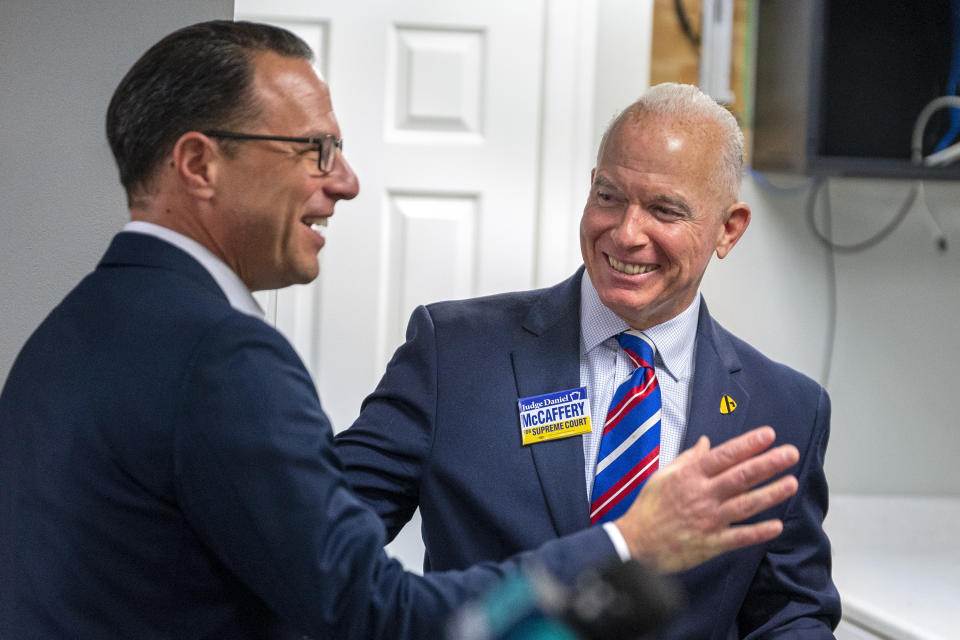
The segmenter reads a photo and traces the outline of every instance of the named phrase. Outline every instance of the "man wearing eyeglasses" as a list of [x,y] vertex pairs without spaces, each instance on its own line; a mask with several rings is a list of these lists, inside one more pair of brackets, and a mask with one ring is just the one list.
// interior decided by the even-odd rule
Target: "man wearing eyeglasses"
[[[665,475],[627,514],[606,526],[546,544],[526,556],[453,574],[410,575],[383,554],[385,535],[380,518],[355,498],[346,485],[312,381],[290,345],[266,322],[250,292],[308,282],[316,277],[324,227],[338,201],[355,197],[359,184],[345,157],[327,86],[311,68],[309,47],[285,30],[249,23],[210,22],[178,30],[150,49],[120,82],[107,111],[107,132],[133,219],[114,239],[100,263],[45,320],[19,353],[0,398],[0,638],[149,638],[438,637],[449,610],[486,589],[525,558],[569,581],[586,566],[636,557],[666,571],[691,566],[731,549],[768,540],[783,528],[777,520],[732,529],[729,525],[781,501],[797,491],[792,476],[751,489],[794,464],[799,454],[792,446],[768,449],[774,436],[764,429],[690,457],[683,474]],[[649,536],[651,516],[678,530],[685,543],[664,545]],[[703,512],[676,513],[687,502],[698,504]]]

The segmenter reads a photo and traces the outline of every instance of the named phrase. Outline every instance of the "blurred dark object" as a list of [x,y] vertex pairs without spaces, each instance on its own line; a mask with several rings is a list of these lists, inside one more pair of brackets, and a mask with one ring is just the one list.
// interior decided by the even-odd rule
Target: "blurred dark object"
[[656,575],[637,562],[632,561],[583,572],[571,587],[561,584],[542,568],[532,565],[500,582],[479,600],[467,604],[454,616],[448,628],[448,639],[456,640],[627,640],[658,632],[674,619],[681,609],[680,592],[670,579]]

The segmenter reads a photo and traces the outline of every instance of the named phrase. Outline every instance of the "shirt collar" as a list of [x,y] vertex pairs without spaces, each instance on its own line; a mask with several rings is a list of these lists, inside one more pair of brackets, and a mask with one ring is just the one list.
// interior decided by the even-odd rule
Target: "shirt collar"
[[[698,325],[701,296],[699,290],[692,303],[683,311],[672,319],[642,331],[656,344],[657,360],[674,379],[685,378],[692,371],[696,334]],[[602,303],[588,273],[584,271],[581,284],[581,303],[580,310],[581,338],[587,354],[605,341],[631,328],[628,324]]]
[[131,221],[124,226],[123,231],[146,234],[167,242],[183,250],[200,263],[216,282],[227,298],[230,305],[238,311],[263,319],[265,314],[249,290],[232,269],[205,247],[191,238],[166,227],[143,221]]

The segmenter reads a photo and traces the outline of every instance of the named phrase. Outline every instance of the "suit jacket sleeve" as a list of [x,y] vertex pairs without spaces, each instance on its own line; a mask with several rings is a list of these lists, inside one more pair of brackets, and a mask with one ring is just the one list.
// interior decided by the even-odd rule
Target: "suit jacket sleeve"
[[[183,516],[200,539],[233,574],[303,633],[324,637],[353,638],[399,638],[436,637],[447,613],[463,600],[483,592],[503,574],[516,568],[519,558],[497,565],[478,566],[466,571],[421,577],[409,574],[381,551],[386,537],[380,519],[350,493],[332,446],[332,432],[319,403],[310,377],[287,342],[261,320],[233,314],[200,339],[183,383],[182,402],[175,440],[176,490]],[[617,557],[604,532],[590,531],[546,544],[529,556],[566,581],[587,565]]]
[[387,529],[388,540],[392,540],[412,516],[418,505],[420,481],[424,468],[428,464],[434,433],[438,390],[435,331],[427,309],[421,306],[415,310],[408,325],[406,342],[397,350],[376,390],[364,400],[360,415],[351,427],[336,436],[337,452],[343,464],[347,480],[353,488],[380,516]]
[[840,616],[839,595],[831,579],[831,559],[829,542],[822,527],[828,504],[828,490],[823,468],[825,451],[829,434],[830,412],[829,396],[820,388],[808,451],[801,451],[803,466],[797,473],[801,488],[788,505],[785,515],[783,533],[768,544],[738,618],[742,637],[753,639],[768,638],[805,640],[834,638],[832,630],[838,624]]

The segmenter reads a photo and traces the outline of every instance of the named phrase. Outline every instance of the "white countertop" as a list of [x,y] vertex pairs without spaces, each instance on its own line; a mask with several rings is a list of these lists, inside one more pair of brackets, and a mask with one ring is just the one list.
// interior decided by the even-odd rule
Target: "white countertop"
[[825,525],[833,547],[833,577],[841,596],[844,619],[882,636],[907,640],[952,640],[960,637],[960,498],[833,495]]

